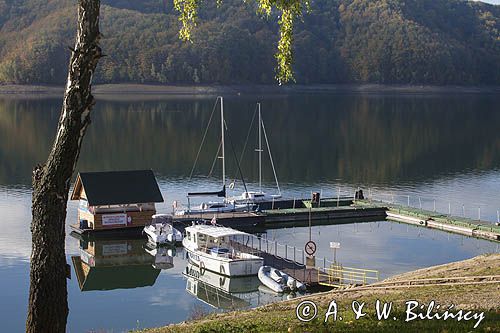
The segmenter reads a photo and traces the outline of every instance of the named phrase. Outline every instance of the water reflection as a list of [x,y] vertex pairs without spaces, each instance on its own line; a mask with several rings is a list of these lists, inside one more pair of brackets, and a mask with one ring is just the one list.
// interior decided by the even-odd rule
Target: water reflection
[[199,267],[188,262],[185,271],[183,274],[186,278],[186,291],[194,296],[199,300],[217,309],[228,310],[247,308],[251,306],[250,298],[253,296],[249,294],[258,290],[260,282],[257,276],[235,277],[224,276],[207,270],[200,271]]
[[[500,121],[500,113],[495,111],[500,102],[500,97],[494,95],[421,97],[417,96],[391,96],[329,95],[314,94],[286,96],[254,96],[226,98],[226,118],[238,155],[242,148],[257,99],[262,101],[263,113],[279,177],[282,182],[305,182],[333,179],[366,184],[393,183],[403,180],[431,179],[440,175],[473,170],[488,170],[500,167],[500,133],[497,125]],[[78,170],[97,170],[151,168],[164,177],[183,177],[189,174],[205,127],[212,111],[215,99],[208,97],[197,99],[176,99],[121,102],[103,99],[97,103],[83,149]],[[26,100],[0,98],[0,155],[3,162],[0,166],[0,184],[29,184],[32,165],[44,161],[55,133],[60,103],[60,99]],[[215,128],[209,132],[196,172],[203,175],[208,174],[219,143],[218,132]],[[249,181],[257,179],[257,154],[252,153],[256,142],[250,142],[242,172]],[[264,177],[272,182],[272,171],[266,167]],[[228,170],[235,170],[232,161],[228,159]]]
[[95,239],[91,240],[72,234],[79,239],[79,255],[71,257],[75,274],[81,291],[127,289],[154,285],[162,269],[169,269],[173,267],[173,258],[175,249],[165,248],[148,248],[146,239]]
[[[448,211],[449,202],[458,202],[454,211],[461,213],[465,202],[468,214],[476,214],[481,205],[481,217],[495,222],[497,218],[500,168],[499,95],[442,96],[346,95],[303,94],[299,95],[225,97],[226,117],[237,152],[241,151],[257,100],[261,101],[266,128],[284,195],[291,197],[308,197],[310,192],[323,190],[323,196],[337,196],[337,186],[351,190],[359,185],[422,198],[424,207],[437,198],[443,200],[442,210]],[[198,176],[189,183],[187,179],[216,96],[196,98],[159,98],[119,100],[101,98],[96,105],[77,171],[87,171],[150,168],[156,171],[165,203],[158,205],[158,212],[170,213],[172,200],[184,201],[186,193],[193,189],[210,189],[221,183],[218,179],[206,177],[217,149],[219,130],[210,130],[196,170]],[[94,240],[85,245],[68,236],[66,247],[68,256],[76,257],[78,273],[67,285],[70,308],[68,329],[75,331],[124,331],[138,327],[151,327],[182,321],[189,317],[193,304],[214,308],[186,291],[185,261],[180,250],[170,263],[169,254],[145,248],[139,240]],[[56,131],[61,99],[29,99],[0,97],[0,213],[3,229],[0,235],[0,274],[3,284],[0,316],[6,332],[23,330],[28,299],[31,207],[30,187],[32,166],[45,160]],[[313,226],[312,236],[318,247],[318,257],[332,258],[329,241],[342,242],[337,257],[345,265],[378,269],[384,277],[422,267],[468,258],[486,252],[499,252],[498,244],[433,230],[386,222],[369,223]],[[267,230],[269,239],[301,248],[309,237],[308,228]],[[244,158],[243,172],[253,189],[258,176],[256,142],[250,141]],[[278,299],[258,291],[231,294],[254,306]],[[231,293],[238,284],[203,281],[192,276],[192,283],[204,284],[196,291],[217,288],[219,293]],[[264,191],[273,192],[274,187],[271,167],[264,165]],[[68,219],[71,223],[76,220],[77,203],[68,202]],[[146,272],[139,277],[134,276],[138,266]],[[228,157],[229,177],[235,169]],[[130,271],[116,275],[121,266]]]

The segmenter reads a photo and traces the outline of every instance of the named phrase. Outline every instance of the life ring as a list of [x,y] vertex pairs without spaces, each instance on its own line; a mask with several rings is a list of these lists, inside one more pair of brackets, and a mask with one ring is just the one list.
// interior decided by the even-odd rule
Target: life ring
[[199,268],[200,266],[200,276],[203,276],[204,275],[206,270],[204,262],[200,261]]
[[224,266],[222,265],[220,265],[220,272],[222,275],[226,275]]

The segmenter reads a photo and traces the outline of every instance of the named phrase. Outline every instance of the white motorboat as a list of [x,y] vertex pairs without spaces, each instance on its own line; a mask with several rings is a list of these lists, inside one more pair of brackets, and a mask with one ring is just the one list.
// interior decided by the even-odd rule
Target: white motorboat
[[280,293],[292,291],[305,291],[306,287],[303,283],[299,281],[287,274],[270,266],[263,266],[259,269],[258,274],[259,280],[267,287],[275,292]]
[[207,270],[201,270],[200,267],[188,262],[185,270],[182,274],[186,277],[190,277],[205,283],[216,288],[232,294],[242,294],[257,291],[261,283],[256,275],[239,277],[229,277]]
[[188,254],[189,260],[194,264],[200,267],[201,271],[208,270],[226,276],[244,276],[257,275],[259,269],[263,264],[263,258],[252,254],[240,251],[238,244],[242,244],[251,235],[234,229],[212,225],[200,225],[185,227],[186,235],[182,243]]
[[156,214],[151,217],[153,218],[152,223],[144,227],[143,232],[147,235],[150,242],[154,244],[163,244],[170,243],[181,242],[183,238],[182,234],[180,231],[173,227],[172,216],[167,214]]

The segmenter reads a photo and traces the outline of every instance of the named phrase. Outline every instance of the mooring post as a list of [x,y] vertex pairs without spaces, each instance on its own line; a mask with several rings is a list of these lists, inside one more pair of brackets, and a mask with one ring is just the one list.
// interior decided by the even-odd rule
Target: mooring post
[[295,264],[296,261],[296,248],[294,245],[293,250],[294,250],[293,253],[293,260]]
[[295,209],[296,205],[296,199],[294,196],[293,203],[293,209]]
[[277,257],[277,245],[278,245],[277,241],[274,241],[275,245],[275,257]]
[[478,221],[482,220],[481,219],[481,209],[479,205],[478,207]]
[[408,195],[407,198],[408,199],[407,202],[408,207],[410,207],[410,195]]
[[338,187],[337,196],[337,207],[339,207],[340,195],[340,187]]
[[448,213],[451,217],[451,202],[449,202],[448,209],[449,207]]
[[422,209],[422,204],[421,199],[422,198],[418,197],[419,201],[419,208]]
[[289,245],[285,244],[285,259],[289,259],[287,257],[287,250],[288,246]]
[[267,236],[266,239],[266,253],[269,253],[269,244]]
[[434,198],[433,203],[433,211],[436,212],[436,201]]

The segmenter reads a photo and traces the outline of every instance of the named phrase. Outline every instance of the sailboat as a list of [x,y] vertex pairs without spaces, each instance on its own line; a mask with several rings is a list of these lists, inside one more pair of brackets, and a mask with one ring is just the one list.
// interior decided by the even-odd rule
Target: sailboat
[[[246,202],[245,204],[236,202],[236,201],[227,199],[226,184],[225,148],[225,127],[223,98],[220,95],[217,99],[220,103],[221,133],[221,156],[219,157],[222,161],[222,190],[210,192],[189,192],[187,197],[188,199],[188,208],[183,210],[177,210],[174,215],[185,215],[209,213],[217,213],[241,211],[247,211],[252,208]],[[203,202],[197,207],[191,209],[190,201],[191,197],[199,197],[201,196],[216,196],[220,198],[224,198],[223,201],[215,201]]]
[[[258,142],[259,146],[256,150],[259,155],[259,191],[244,191],[240,196],[229,199],[236,204],[252,205],[256,205],[263,202],[270,202],[275,200],[281,198],[281,193],[273,160],[264,124],[261,113],[261,104],[257,102],[258,112]],[[275,179],[278,192],[277,194],[268,194],[262,191],[262,152],[264,151],[262,145],[262,134],[264,134],[267,149],[269,156]]]

